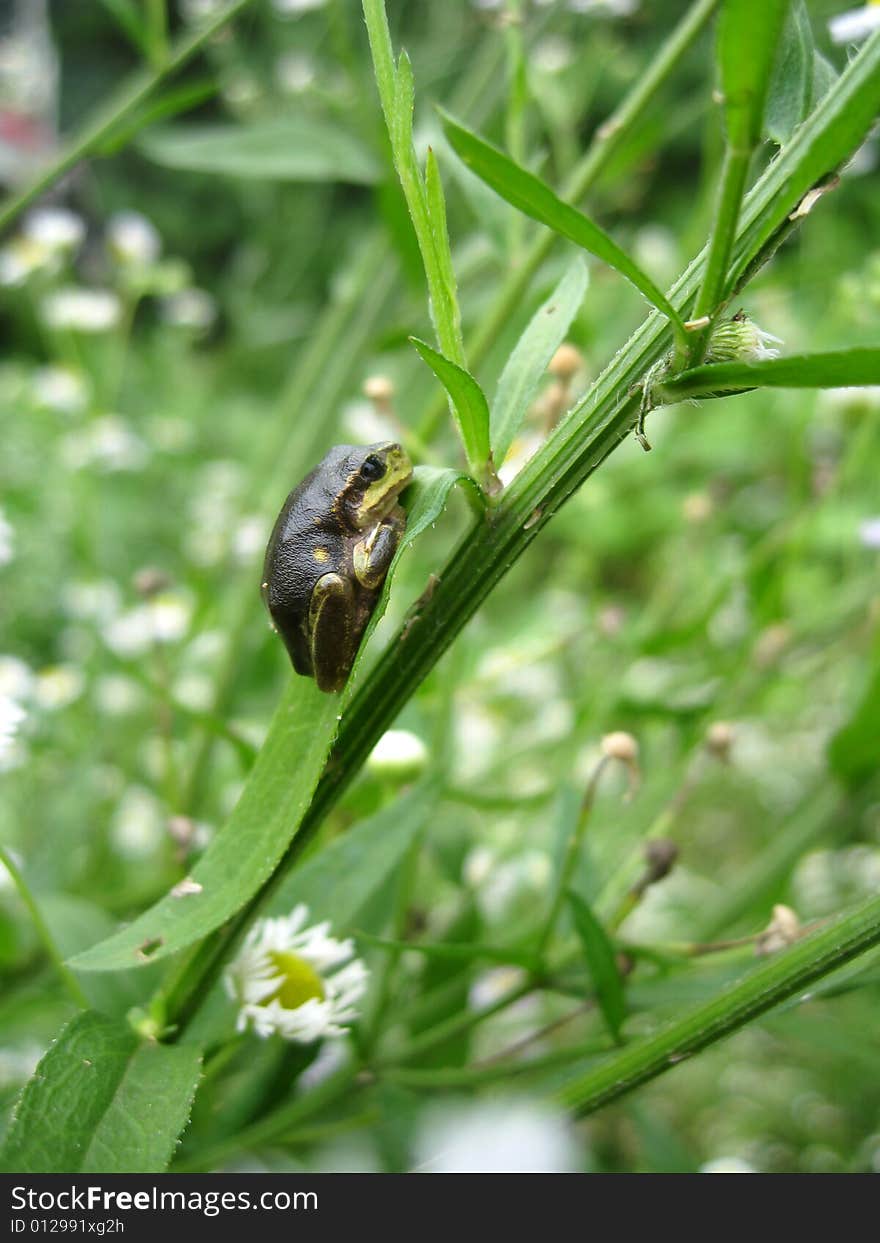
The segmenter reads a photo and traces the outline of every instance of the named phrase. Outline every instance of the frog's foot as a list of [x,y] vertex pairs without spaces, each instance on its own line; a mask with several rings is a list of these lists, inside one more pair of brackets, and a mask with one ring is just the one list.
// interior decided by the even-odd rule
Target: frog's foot
[[309,629],[312,667],[317,684],[322,691],[335,692],[343,688],[353,663],[358,639],[354,632],[354,594],[352,584],[337,574],[328,572],[319,579],[313,590],[309,612]]
[[391,514],[375,526],[354,548],[353,557],[354,572],[359,582],[365,587],[372,590],[378,589],[384,581],[393,558],[400,544],[405,526],[406,516],[401,507],[395,507]]

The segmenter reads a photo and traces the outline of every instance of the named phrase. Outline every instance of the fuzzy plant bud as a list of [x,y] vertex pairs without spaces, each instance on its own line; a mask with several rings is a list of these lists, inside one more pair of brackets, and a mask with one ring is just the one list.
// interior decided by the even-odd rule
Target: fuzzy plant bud
[[638,762],[639,750],[637,740],[630,734],[623,731],[615,731],[603,737],[601,743],[601,755],[605,761],[613,760],[623,764],[627,770],[629,786],[627,796],[631,798],[639,784],[641,775]]
[[425,743],[415,734],[406,730],[393,729],[385,732],[371,752],[366,764],[371,773],[381,779],[397,783],[403,783],[413,780],[421,774],[428,762],[429,754]]
[[718,721],[711,724],[706,732],[705,743],[708,752],[723,762],[728,762],[735,737],[735,731],[732,725],[723,721]]
[[710,335],[705,357],[705,363],[750,362],[779,357],[779,351],[775,346],[782,344],[780,339],[764,331],[744,314],[740,313],[730,319],[721,321],[715,326]]

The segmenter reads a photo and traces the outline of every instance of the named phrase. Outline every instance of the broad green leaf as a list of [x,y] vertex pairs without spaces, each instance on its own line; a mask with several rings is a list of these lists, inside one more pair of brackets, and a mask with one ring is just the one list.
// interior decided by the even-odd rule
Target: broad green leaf
[[137,145],[146,157],[166,167],[239,178],[284,181],[318,181],[372,184],[380,179],[381,171],[361,140],[327,120],[300,116],[290,116],[243,124],[191,124],[153,130],[143,135]]
[[240,909],[270,876],[296,832],[324,765],[337,728],[340,698],[320,692],[312,679],[292,676],[270,726],[269,731],[237,806],[192,871],[192,878],[202,890],[181,897],[168,894],[128,926],[71,960],[75,970],[118,970],[161,958],[180,950],[220,926]]
[[681,318],[662,292],[613,239],[580,211],[561,200],[549,186],[500,151],[444,113],[442,119],[447,139],[466,165],[503,198],[518,209],[599,258],[624,276],[656,307],[669,318],[683,340],[687,338]]
[[575,892],[569,891],[567,895],[571,908],[575,929],[581,942],[587,964],[596,992],[597,1001],[613,1039],[619,1043],[621,1028],[626,1015],[626,1008],[622,980],[617,966],[614,949],[606,933],[585,901]]
[[201,1072],[201,1055],[194,1044],[171,1046],[141,1041],[128,1025],[93,1011],[85,1011],[71,1021],[45,1055],[24,1090],[0,1157],[0,1170],[18,1173],[153,1173],[165,1170],[188,1118]]
[[814,79],[815,53],[811,25],[804,0],[792,0],[778,45],[767,98],[764,126],[767,134],[780,145],[788,141],[796,128],[808,115],[814,101]]
[[778,43],[788,7],[788,0],[724,0],[719,17],[717,55],[728,141],[736,152],[750,152],[760,141],[765,105]]
[[825,353],[789,356],[745,362],[733,362],[704,365],[684,372],[660,385],[661,397],[677,400],[699,395],[731,393],[762,387],[802,388],[855,387],[880,384],[880,348],[865,347]]
[[466,371],[424,342],[411,336],[410,341],[447,390],[455,408],[469,460],[486,461],[489,455],[489,429],[490,415],[487,400],[477,381]]
[[559,283],[550,297],[536,312],[520,338],[502,372],[491,413],[491,440],[494,459],[500,466],[520,427],[537,388],[556,350],[563,340],[584,296],[588,281],[587,266],[578,258]]

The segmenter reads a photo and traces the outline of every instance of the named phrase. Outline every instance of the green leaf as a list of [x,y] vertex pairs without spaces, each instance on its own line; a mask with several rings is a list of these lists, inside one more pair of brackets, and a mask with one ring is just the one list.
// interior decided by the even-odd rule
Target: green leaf
[[414,106],[414,79],[411,62],[405,49],[399,55],[394,87],[393,147],[397,150],[409,150],[412,145],[412,137]]
[[445,297],[441,305],[442,314],[448,317],[449,322],[443,325],[441,339],[460,337],[461,331],[457,286],[452,261],[448,232],[444,194],[437,161],[433,150],[429,147],[426,160],[425,189],[428,215],[440,277],[444,289]]
[[719,17],[717,55],[728,141],[736,152],[749,152],[759,144],[766,100],[777,47],[788,7],[788,0],[725,0]]
[[500,466],[520,427],[537,388],[556,350],[563,340],[584,296],[588,281],[588,271],[585,263],[578,258],[567,272],[549,298],[536,312],[517,343],[500,377],[491,415],[491,440],[494,459]]
[[705,365],[691,369],[660,383],[661,398],[679,400],[694,396],[740,392],[759,387],[805,388],[854,387],[880,384],[880,348],[865,347],[831,352],[757,360],[753,362],[731,362]]
[[125,33],[132,45],[140,51],[146,53],[149,46],[149,42],[142,16],[139,12],[134,0],[99,0],[103,6],[114,19],[121,30]]
[[794,0],[786,16],[782,35],[779,41],[768,93],[764,126],[767,134],[781,146],[788,141],[797,127],[808,115],[814,100],[814,80],[815,52],[811,25],[804,0]]
[[142,136],[136,146],[148,158],[165,167],[237,178],[300,182],[317,181],[371,184],[380,180],[381,171],[361,140],[328,120],[302,116],[289,116],[245,124],[190,124],[152,130]]
[[294,676],[285,691],[262,748],[239,801],[227,823],[210,844],[191,874],[202,889],[179,898],[169,894],[129,925],[72,960],[76,970],[118,970],[168,956],[214,930],[238,911],[271,875],[296,832],[323,768],[336,731],[340,698],[320,692],[313,680]]
[[474,133],[462,126],[447,114],[442,113],[442,119],[447,139],[466,165],[503,198],[524,213],[560,234],[602,260],[628,279],[650,302],[669,318],[682,340],[688,339],[681,318],[662,292],[609,235],[582,213],[559,198],[549,186]]
[[0,1170],[18,1173],[153,1173],[165,1170],[181,1132],[186,1125],[201,1072],[201,1055],[196,1045],[169,1046],[141,1041],[128,1025],[88,1010],[73,1019],[46,1053],[25,1088],[0,1157]]
[[626,1007],[622,980],[617,966],[614,948],[606,933],[585,901],[575,892],[569,890],[567,897],[571,907],[576,931],[581,942],[587,964],[595,989],[598,1003],[611,1035],[615,1042],[620,1043],[621,1028],[626,1016]]
[[489,434],[490,412],[484,393],[475,379],[466,371],[424,342],[411,336],[410,341],[424,361],[428,364],[446,389],[453,403],[469,460],[486,461],[489,455]]

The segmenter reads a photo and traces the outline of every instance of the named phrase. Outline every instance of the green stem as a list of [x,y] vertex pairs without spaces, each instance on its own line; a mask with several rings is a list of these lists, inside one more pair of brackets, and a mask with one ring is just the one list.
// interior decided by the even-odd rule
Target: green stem
[[29,914],[40,941],[48,958],[52,963],[63,985],[78,1008],[89,1009],[89,1003],[77,979],[65,964],[63,956],[58,948],[21,871],[16,864],[12,855],[6,848],[0,845],[0,862],[7,870],[19,895]]
[[[735,242],[739,218],[751,157],[751,151],[737,150],[729,146],[725,153],[704,278],[693,312],[693,318],[714,317],[724,299],[729,266]],[[709,326],[694,334],[687,365],[694,366],[703,360],[710,330]]]
[[[709,21],[721,0],[699,0],[688,11],[647,67],[632,90],[607,121],[598,128],[588,150],[563,187],[562,196],[566,201],[577,203],[587,194],[637,125],[655,102],[657,96]],[[479,327],[467,351],[473,369],[478,367],[517,311],[536,273],[560,239],[555,233],[542,229],[517,267],[509,273],[493,306]],[[440,397],[429,408],[420,425],[419,435],[429,441],[446,409],[444,400]]]
[[177,41],[160,67],[137,72],[101,106],[75,137],[67,144],[56,159],[27,186],[0,207],[0,231],[9,226],[24,210],[61,177],[100,146],[120,124],[131,116],[163,81],[181,68],[219,31],[250,4],[252,0],[230,0],[229,5],[193,32],[183,36]]
[[567,1085],[559,1095],[563,1104],[583,1116],[624,1095],[688,1057],[740,1028],[880,942],[880,897],[873,897],[826,927],[801,940],[785,952],[771,958],[707,1003],[702,1003],[655,1034],[639,1040]]

